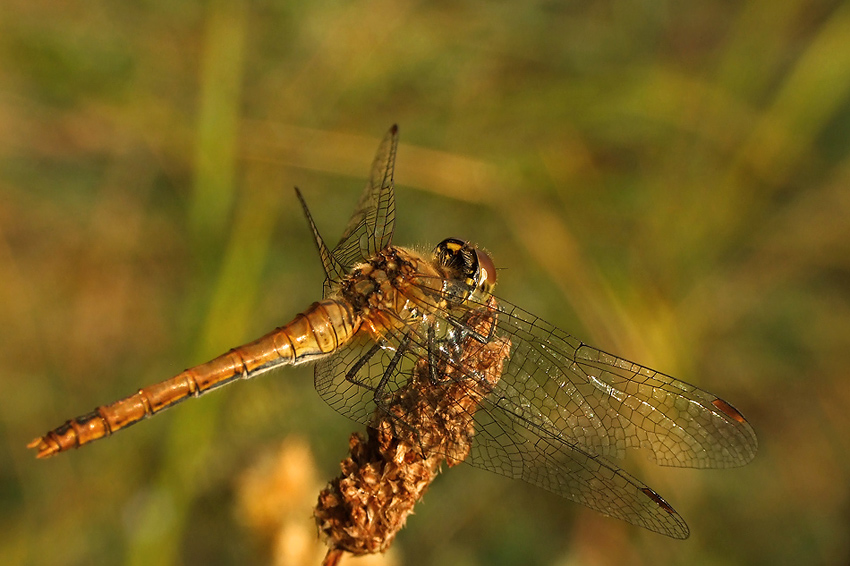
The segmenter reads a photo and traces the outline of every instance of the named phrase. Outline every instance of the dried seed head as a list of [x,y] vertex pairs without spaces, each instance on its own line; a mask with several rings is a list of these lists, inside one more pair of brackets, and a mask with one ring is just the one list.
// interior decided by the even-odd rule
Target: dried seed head
[[359,433],[352,434],[349,441],[349,455],[341,464],[342,474],[331,482],[320,494],[314,514],[319,528],[326,537],[331,550],[325,562],[338,559],[340,550],[358,555],[385,551],[439,471],[444,459],[450,467],[462,462],[469,454],[474,433],[474,414],[480,402],[498,384],[511,342],[503,337],[481,342],[480,337],[490,337],[496,321],[497,305],[492,297],[486,308],[472,313],[465,324],[476,332],[460,340],[459,353],[453,364],[437,359],[433,371],[427,359],[418,360],[407,383],[391,395],[383,408],[376,411],[366,439]]

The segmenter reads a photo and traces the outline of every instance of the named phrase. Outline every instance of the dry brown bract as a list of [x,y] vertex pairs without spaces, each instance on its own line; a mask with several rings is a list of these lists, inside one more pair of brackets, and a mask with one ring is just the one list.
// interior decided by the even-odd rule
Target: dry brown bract
[[[318,526],[327,538],[330,548],[324,564],[336,564],[343,551],[358,555],[385,551],[437,474],[443,459],[451,467],[463,461],[469,453],[474,432],[473,417],[480,401],[493,390],[500,378],[511,344],[509,340],[501,337],[482,343],[470,335],[461,340],[459,362],[455,367],[441,362],[434,373],[439,381],[434,384],[427,358],[418,360],[408,382],[388,399],[384,408],[376,411],[366,439],[359,433],[352,434],[349,441],[350,456],[341,462],[342,474],[331,482],[319,495],[315,516]],[[491,298],[486,307],[470,315],[466,325],[482,336],[490,336],[497,314],[497,302]]]

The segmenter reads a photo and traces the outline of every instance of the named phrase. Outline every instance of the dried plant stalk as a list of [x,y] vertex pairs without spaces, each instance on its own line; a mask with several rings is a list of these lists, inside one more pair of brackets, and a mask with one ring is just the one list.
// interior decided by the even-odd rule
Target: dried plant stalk
[[[511,341],[500,337],[483,343],[472,334],[461,340],[459,353],[454,366],[439,362],[433,373],[427,359],[418,360],[407,383],[392,395],[383,408],[376,411],[366,439],[359,433],[352,434],[349,441],[349,456],[341,462],[342,474],[336,478],[320,493],[314,515],[320,530],[326,537],[330,548],[325,564],[336,563],[343,551],[358,555],[385,551],[437,474],[443,460],[451,467],[463,461],[469,453],[474,432],[473,416],[481,400],[492,391],[501,377],[504,360],[509,356]],[[471,314],[466,324],[480,336],[489,337],[496,321],[497,303],[491,298],[486,308]]]

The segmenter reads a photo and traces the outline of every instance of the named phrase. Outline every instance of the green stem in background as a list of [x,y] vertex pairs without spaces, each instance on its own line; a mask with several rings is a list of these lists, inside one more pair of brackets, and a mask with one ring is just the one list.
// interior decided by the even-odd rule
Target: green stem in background
[[[204,48],[196,144],[196,173],[189,213],[189,219],[194,247],[202,260],[202,272],[217,272],[204,325],[195,347],[194,360],[208,359],[218,354],[222,344],[239,343],[244,340],[277,213],[272,191],[247,191],[237,207],[221,263],[216,256],[222,248],[215,243],[225,234],[235,202],[235,174],[244,44],[246,31],[246,7],[241,0],[218,0],[210,4]],[[221,406],[226,397],[214,394],[207,401],[187,404],[173,415],[161,466],[139,517],[138,529],[131,534],[126,559],[129,566],[170,565],[179,563],[180,546],[193,502],[202,488],[204,472],[208,465]]]

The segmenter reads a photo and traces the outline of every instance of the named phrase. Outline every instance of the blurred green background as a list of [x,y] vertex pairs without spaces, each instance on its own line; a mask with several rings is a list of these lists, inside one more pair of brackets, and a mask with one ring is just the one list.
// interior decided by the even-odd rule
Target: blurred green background
[[462,465],[440,476],[397,540],[389,561],[409,565],[748,564],[848,564],[850,552],[850,3],[825,0],[774,2],[392,2],[71,2],[5,0],[0,15],[0,490],[0,564],[15,565],[303,563],[279,557],[273,547],[293,550],[296,538],[259,533],[244,500],[272,502],[272,487],[246,496],[243,479],[286,440],[304,445],[307,463],[282,465],[310,477],[286,512],[315,546],[310,507],[321,483],[334,476],[354,425],[325,406],[313,390],[311,368],[296,368],[214,393],[77,452],[38,462],[24,445],[53,426],[209,358],[280,325],[321,295],[322,271],[291,186],[301,187],[327,240],[336,242],[364,184],[376,146],[391,123],[400,123],[396,243],[430,247],[450,235],[485,245],[501,268],[498,294],[598,346],[699,385],[729,400],[749,418],[759,435],[760,451],[752,465],[731,471],[658,469],[639,454],[626,465],[675,506],[692,527],[689,541],[675,541],[611,520],[526,485]]

